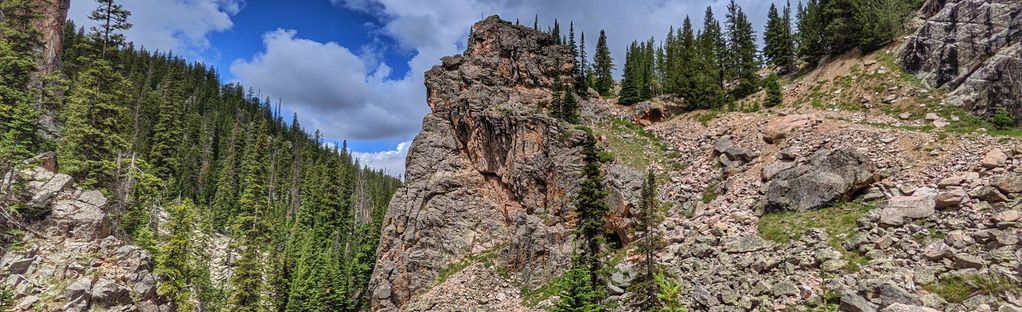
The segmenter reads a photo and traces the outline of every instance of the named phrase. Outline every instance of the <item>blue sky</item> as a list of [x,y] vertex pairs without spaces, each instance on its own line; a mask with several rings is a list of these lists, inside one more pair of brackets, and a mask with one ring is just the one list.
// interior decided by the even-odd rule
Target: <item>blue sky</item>
[[[679,25],[686,15],[690,15],[696,27],[700,27],[705,7],[712,7],[718,20],[724,17],[726,1],[688,0],[583,1],[513,0],[306,0],[281,1],[261,0],[120,0],[133,14],[130,21],[136,26],[125,33],[128,39],[149,49],[170,50],[189,59],[214,65],[225,81],[236,81],[259,90],[262,95],[282,100],[286,113],[297,112],[301,123],[309,130],[320,129],[329,140],[347,140],[351,149],[366,163],[396,175],[403,173],[405,156],[411,139],[419,132],[422,117],[428,112],[422,75],[443,56],[462,52],[470,26],[482,17],[496,14],[510,21],[520,19],[523,24],[531,24],[534,16],[539,12],[540,24],[548,27],[558,17],[566,31],[567,21],[574,20],[577,32],[587,32],[590,56],[599,30],[606,29],[614,60],[623,60],[625,46],[634,39],[663,38],[671,25]],[[739,0],[760,34],[770,0]],[[92,0],[73,0],[70,15],[77,23],[88,26],[85,16],[96,6]]]

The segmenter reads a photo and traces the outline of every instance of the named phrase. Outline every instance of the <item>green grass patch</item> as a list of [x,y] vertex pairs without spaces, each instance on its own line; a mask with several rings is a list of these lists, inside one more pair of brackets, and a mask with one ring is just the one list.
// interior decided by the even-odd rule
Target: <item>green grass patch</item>
[[757,231],[762,238],[784,244],[801,238],[807,228],[822,228],[829,236],[828,244],[834,249],[842,253],[842,259],[848,262],[846,269],[850,272],[856,272],[868,263],[868,259],[856,251],[847,250],[842,246],[845,241],[857,234],[857,220],[873,209],[873,205],[857,202],[850,202],[838,203],[826,208],[801,212],[773,212],[763,215],[758,222]]
[[[608,122],[598,124],[593,127],[594,134],[606,138],[608,149],[601,154],[601,159],[610,160],[610,159],[641,172],[645,172],[652,164],[656,163],[670,171],[676,171],[683,170],[687,165],[678,153],[669,149],[663,142],[652,133],[634,123],[618,118],[613,118]],[[666,172],[658,172],[658,178],[662,181],[668,177]]]
[[520,288],[520,292],[522,299],[522,303],[527,307],[531,308],[555,295],[557,295],[562,291],[561,282],[562,276],[558,276],[551,279],[536,289],[531,289],[527,287]]
[[502,246],[497,247],[481,253],[469,255],[458,261],[451,263],[443,270],[439,273],[435,280],[434,285],[437,285],[442,283],[455,274],[463,270],[469,266],[476,263],[482,262],[490,265],[492,260],[496,257],[498,251]]
[[931,284],[923,285],[924,289],[941,297],[951,303],[960,303],[973,296],[978,295],[989,295],[994,296],[1006,293],[1015,292],[1022,290],[1022,286],[1016,285],[1006,278],[1002,276],[972,274],[974,275],[954,276],[946,276]]
[[720,116],[721,112],[722,111],[714,109],[712,110],[707,110],[699,114],[696,118],[703,126],[707,126],[709,122],[710,122],[716,119]]
[[716,189],[718,182],[711,182],[707,187],[702,193],[702,201],[705,205],[711,202],[717,198],[718,194],[716,193]]

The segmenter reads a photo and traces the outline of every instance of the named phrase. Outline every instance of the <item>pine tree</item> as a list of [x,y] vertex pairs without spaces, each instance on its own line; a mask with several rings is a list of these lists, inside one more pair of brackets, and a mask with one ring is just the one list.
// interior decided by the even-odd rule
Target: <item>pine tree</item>
[[63,171],[71,175],[85,187],[109,187],[113,182],[115,162],[120,153],[127,151],[127,142],[122,136],[122,127],[125,116],[123,106],[120,102],[125,98],[123,91],[125,82],[119,72],[115,71],[109,61],[102,59],[92,59],[83,62],[87,67],[78,76],[74,85],[70,92],[65,109],[63,110],[65,127],[58,148],[58,156]]
[[662,218],[659,211],[659,205],[656,198],[656,184],[654,171],[650,168],[646,176],[641,192],[639,209],[635,219],[635,240],[639,256],[637,265],[639,273],[632,286],[634,299],[642,311],[655,310],[660,304],[657,299],[658,288],[654,277],[662,270],[656,262],[656,257],[662,246],[662,240],[656,229]]
[[586,136],[582,143],[584,165],[582,180],[579,185],[575,201],[575,212],[578,219],[576,229],[582,245],[579,255],[584,266],[588,268],[591,281],[594,287],[599,287],[599,283],[597,273],[600,269],[598,254],[605,240],[603,233],[609,208],[606,202],[607,193],[604,188],[600,162],[596,145],[596,140],[591,131],[586,128]]
[[157,255],[155,273],[161,277],[158,289],[159,294],[171,299],[171,309],[182,311],[191,311],[195,309],[193,305],[191,288],[195,274],[195,266],[199,265],[193,255],[194,251],[193,242],[195,231],[196,208],[189,199],[185,199],[181,203],[173,205],[167,209],[169,219],[166,224],[168,235],[163,239],[164,243]]
[[231,224],[232,218],[237,213],[238,173],[238,146],[242,140],[242,136],[240,124],[235,123],[230,133],[230,136],[226,139],[227,143],[221,148],[220,167],[211,208],[212,216],[212,220],[215,229],[220,230],[224,229],[226,225]]
[[577,256],[572,258],[572,265],[570,269],[565,272],[560,280],[561,286],[560,298],[550,310],[552,312],[601,312],[607,310],[599,303],[603,295],[600,289],[595,287],[590,275],[589,268],[584,260]]
[[764,38],[765,44],[763,53],[769,65],[781,66],[783,54],[783,30],[782,19],[775,5],[772,2],[768,11],[764,34]]
[[705,57],[709,67],[710,73],[717,82],[718,87],[722,90],[724,86],[725,78],[725,71],[724,67],[727,63],[727,49],[726,44],[720,24],[715,17],[710,6],[708,6],[705,12],[702,32],[700,38],[703,51],[701,54]]
[[729,77],[737,81],[737,86],[730,92],[735,99],[739,99],[756,92],[759,88],[758,75],[759,64],[756,55],[755,36],[751,24],[742,9],[735,1],[731,0],[728,5],[727,25],[728,31],[728,45],[729,55],[727,65],[730,73]]
[[235,222],[234,238],[240,242],[240,256],[234,264],[234,269],[231,279],[231,296],[228,303],[232,310],[245,312],[262,311],[263,267],[261,243],[263,239],[266,226],[264,216],[269,206],[267,202],[266,169],[266,160],[265,151],[266,147],[265,128],[261,121],[256,120],[250,125],[246,135],[247,139],[242,165],[242,177],[240,182],[242,187],[238,202],[240,212]]
[[0,170],[4,169],[6,161],[28,158],[38,143],[36,122],[38,112],[30,105],[35,93],[29,86],[31,77],[35,74],[36,66],[33,53],[40,45],[39,34],[31,24],[38,17],[35,13],[37,8],[32,0],[5,0],[0,5],[0,10],[5,16],[0,19],[0,160]]
[[613,85],[614,83],[612,75],[613,65],[613,61],[607,44],[607,40],[605,32],[602,29],[598,40],[594,57],[594,87],[601,96],[611,96],[613,93]]
[[874,51],[895,38],[904,28],[906,20],[911,16],[912,8],[907,0],[852,0],[854,24],[859,26],[858,46],[865,52]]
[[565,43],[561,40],[560,29],[559,23],[557,19],[555,19],[553,27],[550,33],[554,38],[556,44],[562,44]]
[[92,27],[94,37],[101,47],[100,52],[100,57],[106,57],[109,49],[115,49],[119,48],[125,44],[125,36],[120,32],[131,28],[132,24],[127,21],[131,13],[113,0],[95,0],[100,6],[91,13],[88,19],[99,22],[99,25]]
[[[585,50],[585,39],[584,32],[581,32],[580,44],[577,51],[575,62],[575,70],[574,68],[575,75],[574,88],[577,95],[587,98],[589,94],[587,89],[589,88],[587,75],[589,70],[587,62],[587,58]],[[573,24],[572,29],[573,31]]]
[[820,2],[823,18],[826,23],[823,28],[824,38],[826,44],[827,52],[831,54],[840,54],[853,48],[857,45],[859,38],[859,26],[854,20],[855,11],[852,0],[828,0]]
[[799,21],[799,56],[806,61],[810,63],[815,63],[821,57],[827,53],[826,44],[824,37],[824,32],[825,22],[820,5],[817,0],[809,0],[804,10],[800,15],[802,15]]
[[641,94],[640,90],[641,86],[640,75],[641,75],[638,62],[639,52],[638,43],[633,41],[626,52],[623,78],[621,84],[621,88],[618,102],[621,104],[633,104],[641,101]]
[[154,127],[153,144],[149,156],[150,163],[155,166],[157,176],[166,180],[171,179],[173,174],[178,171],[178,150],[184,137],[183,110],[184,99],[180,85],[181,78],[172,70],[161,82],[158,89],[153,91],[149,98],[154,101],[159,113],[157,121]]
[[782,88],[777,74],[773,73],[766,79],[766,92],[767,96],[766,101],[764,104],[765,107],[774,107],[783,104],[783,97]]

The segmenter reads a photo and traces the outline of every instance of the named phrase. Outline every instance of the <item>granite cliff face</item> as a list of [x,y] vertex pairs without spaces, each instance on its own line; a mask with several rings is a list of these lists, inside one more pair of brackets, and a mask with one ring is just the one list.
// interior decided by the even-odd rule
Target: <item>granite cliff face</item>
[[59,67],[58,63],[61,52],[63,41],[63,34],[70,4],[70,0],[35,0],[36,4],[41,10],[41,17],[35,21],[34,27],[40,31],[43,48],[40,54],[40,71],[44,73],[51,73]]
[[928,0],[920,11],[924,23],[906,42],[899,52],[899,61],[909,71],[917,74],[931,87],[944,87],[952,92],[946,100],[946,104],[961,106],[977,115],[990,117],[997,108],[1005,107],[1016,119],[1016,125],[1022,125],[1022,50],[1022,2],[1011,0]]
[[[442,58],[442,63],[426,73],[428,103],[433,111],[424,118],[422,131],[414,141],[408,156],[405,185],[393,198],[386,217],[376,265],[370,287],[373,309],[385,311],[408,307],[417,295],[443,282],[451,267],[475,257],[494,257],[499,265],[515,273],[521,283],[540,282],[563,269],[570,256],[571,189],[579,175],[581,163],[579,149],[575,147],[583,135],[566,124],[547,116],[545,106],[552,100],[554,83],[571,81],[572,56],[568,47],[556,44],[551,36],[503,21],[494,16],[475,24],[465,54]],[[456,309],[450,302],[438,306]]]

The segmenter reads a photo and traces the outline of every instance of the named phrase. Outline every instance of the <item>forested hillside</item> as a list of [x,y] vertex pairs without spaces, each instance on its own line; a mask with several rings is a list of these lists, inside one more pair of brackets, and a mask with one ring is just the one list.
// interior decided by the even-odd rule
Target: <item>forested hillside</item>
[[[382,216],[400,180],[361,165],[345,147],[325,141],[318,131],[311,134],[297,122],[297,116],[281,116],[281,103],[259,98],[258,92],[237,84],[223,84],[215,68],[186,60],[167,51],[149,51],[135,47],[121,34],[131,26],[130,13],[113,0],[99,0],[91,17],[103,27],[78,30],[72,22],[66,23],[61,71],[44,76],[36,72],[36,53],[39,48],[38,32],[29,26],[39,9],[33,0],[5,0],[0,6],[2,12],[0,50],[0,157],[3,173],[25,166],[20,161],[41,152],[56,151],[59,172],[69,174],[80,187],[98,189],[110,198],[116,233],[155,255],[160,295],[165,296],[173,310],[233,311],[350,311],[364,308],[366,284],[374,263]],[[49,212],[20,205],[9,191],[4,189],[5,239],[19,241],[19,225],[43,219]],[[39,116],[54,111],[60,123],[48,126],[39,122]],[[52,138],[40,136],[42,127],[56,127],[61,135]],[[217,264],[209,254],[222,249],[230,255]]]

